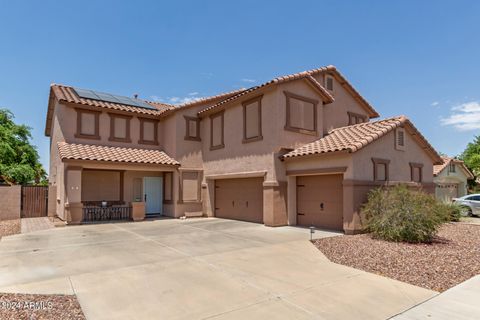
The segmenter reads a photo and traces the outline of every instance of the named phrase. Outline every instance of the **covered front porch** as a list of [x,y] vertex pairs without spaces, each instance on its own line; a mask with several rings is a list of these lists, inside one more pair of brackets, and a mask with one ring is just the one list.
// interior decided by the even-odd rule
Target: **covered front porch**
[[151,168],[147,170],[143,168],[132,168],[118,169],[111,166],[107,169],[87,164],[80,166],[70,166],[66,168],[66,185],[68,201],[65,206],[65,219],[69,224],[87,223],[117,220],[129,220],[140,221],[149,216],[172,215],[172,195],[174,171],[170,168]]
[[[165,159],[166,155],[162,151],[147,150],[148,154],[143,157],[137,155],[137,161],[125,161],[127,154],[117,154],[114,161],[104,161],[85,159],[63,159],[64,165],[64,196],[60,195],[57,199],[59,206],[64,209],[57,211],[60,218],[71,224],[91,223],[107,221],[129,220],[140,221],[149,216],[174,216],[173,200],[174,178],[177,174],[178,163],[171,158]],[[163,157],[157,161],[152,161],[152,154]],[[105,147],[95,146],[96,151],[104,151]],[[116,152],[120,151],[125,152],[132,149],[124,150],[116,148]]]

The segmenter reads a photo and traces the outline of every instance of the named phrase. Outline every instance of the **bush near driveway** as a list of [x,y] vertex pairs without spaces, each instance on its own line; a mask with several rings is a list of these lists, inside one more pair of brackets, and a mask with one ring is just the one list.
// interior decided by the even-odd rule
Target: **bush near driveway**
[[421,191],[413,191],[402,185],[398,185],[390,188],[379,188],[371,191],[368,197],[368,201],[364,206],[362,211],[365,215],[366,219],[366,231],[372,233],[373,237],[389,241],[419,243],[423,242],[427,243],[431,242],[441,224],[450,220],[449,215],[449,208],[445,205],[436,201],[434,197]]
[[444,215],[446,219],[447,222],[459,222],[461,217],[462,217],[462,209],[458,204],[452,203],[443,202],[438,204],[440,209],[440,210],[444,210]]

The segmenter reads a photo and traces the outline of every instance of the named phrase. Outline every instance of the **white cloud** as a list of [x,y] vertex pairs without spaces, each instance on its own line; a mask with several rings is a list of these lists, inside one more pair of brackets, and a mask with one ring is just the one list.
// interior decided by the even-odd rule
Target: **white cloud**
[[161,102],[162,100],[162,98],[158,96],[152,95],[154,96],[150,96],[150,100],[156,102]]
[[437,101],[435,101],[431,103],[431,106],[438,106],[439,104],[439,102]]
[[191,92],[187,94],[190,96],[194,96],[199,94],[199,92]]
[[206,78],[209,79],[210,79],[214,77],[214,74],[210,72],[202,72],[201,75]]
[[152,96],[150,97],[152,101],[165,103],[174,104],[178,104],[178,105],[187,103],[195,101],[200,99],[203,97],[193,97],[193,93],[196,95],[200,94],[197,92],[193,92],[188,94],[188,96],[184,97],[177,97],[177,96],[162,98],[164,97]]
[[256,81],[255,79],[243,78],[240,80],[243,82],[251,83],[255,83]]
[[465,103],[455,106],[451,108],[452,113],[449,117],[440,119],[443,126],[452,126],[459,131],[480,130],[480,101],[473,101],[471,102]]

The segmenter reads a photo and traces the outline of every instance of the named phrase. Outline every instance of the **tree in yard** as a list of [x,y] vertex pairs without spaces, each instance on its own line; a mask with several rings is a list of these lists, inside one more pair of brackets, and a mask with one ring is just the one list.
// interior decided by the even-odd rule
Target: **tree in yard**
[[[470,169],[477,178],[480,177],[480,136],[475,136],[474,141],[469,143],[464,151],[459,158],[464,161],[466,166]],[[469,181],[470,187],[474,188],[475,181]]]
[[13,120],[14,118],[13,113],[6,109],[0,109],[0,179],[10,184],[25,184],[29,183],[42,184],[46,184],[46,173],[39,161],[39,156],[35,146],[30,143],[31,134],[29,126],[15,124]]

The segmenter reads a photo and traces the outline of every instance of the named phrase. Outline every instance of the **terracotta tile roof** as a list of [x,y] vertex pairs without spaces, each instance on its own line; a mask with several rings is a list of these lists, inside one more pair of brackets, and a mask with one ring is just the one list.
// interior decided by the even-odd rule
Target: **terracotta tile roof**
[[[250,88],[238,93],[238,94],[205,109],[199,112],[199,116],[203,113],[207,114],[215,111],[221,109],[221,106],[225,104],[249,93],[271,85],[293,80],[305,77],[309,75],[311,76],[323,73],[327,73],[332,75],[360,104],[369,114],[370,118],[380,117],[378,113],[366,100],[346,79],[333,65],[329,65],[315,69],[308,70],[301,72],[284,76],[278,77],[261,85]],[[309,80],[313,79],[316,83],[315,86],[321,87],[320,91],[325,91],[325,93],[333,99],[328,91],[325,90],[321,84],[312,77]]]
[[417,138],[419,142],[432,157],[436,163],[441,163],[442,159],[440,157],[429,143],[405,116],[399,116],[382,120],[372,122],[368,122],[349,126],[333,129],[329,134],[322,138],[313,142],[304,145],[282,156],[283,159],[293,158],[303,156],[312,155],[335,152],[346,152],[353,153],[384,136],[393,130],[398,127],[405,127],[411,134]]
[[282,83],[300,79],[304,79],[310,82],[317,90],[323,98],[325,103],[330,103],[334,101],[333,97],[315,78],[314,79],[308,71],[298,73],[275,78],[271,80],[260,85],[249,88],[242,91],[232,96],[202,110],[198,112],[198,116],[202,116],[213,113],[218,110],[221,110],[224,106],[224,105],[240,98],[248,94],[270,86],[275,85]]
[[110,102],[97,100],[79,97],[72,86],[68,86],[56,84],[52,84],[51,88],[56,97],[59,101],[63,101],[78,104],[111,109],[123,111],[133,112],[141,114],[150,115],[159,115],[163,112],[170,109],[174,107],[174,106],[163,103],[145,101],[155,109],[140,108],[142,107],[129,105]]
[[50,93],[45,130],[45,135],[49,137],[55,102],[55,100],[93,107],[97,107],[120,111],[133,112],[140,115],[151,116],[157,116],[165,114],[169,110],[174,108],[174,106],[168,104],[156,102],[145,101],[153,107],[154,109],[141,108],[141,107],[109,102],[91,99],[81,98],[76,94],[73,87],[59,84],[51,84]]
[[88,160],[127,163],[148,164],[171,165],[180,165],[180,163],[168,156],[165,152],[158,150],[154,150],[135,148],[116,147],[96,145],[76,144],[71,144],[64,142],[58,142],[57,144],[61,160]]
[[328,66],[315,69],[305,71],[311,75],[315,75],[321,73],[328,73],[334,76],[335,79],[359,102],[369,113],[370,118],[376,118],[380,116],[378,113],[368,102],[347,80],[336,68],[336,67],[332,65],[328,65]]
[[201,104],[210,102],[215,100],[228,98],[241,92],[246,90],[246,88],[243,88],[235,90],[229,92],[221,93],[216,95],[205,97],[200,98],[192,100],[192,101],[177,105],[176,107],[179,108],[183,108]]
[[162,116],[166,116],[170,114],[174,113],[177,111],[196,106],[213,102],[217,102],[220,100],[226,99],[243,91],[247,89],[243,88],[242,88],[237,90],[236,90],[211,96],[195,99],[189,102],[184,103],[182,104],[176,105],[171,109],[167,110],[166,112],[162,113]]
[[433,170],[434,176],[437,176],[443,169],[447,167],[450,162],[451,158],[442,156],[443,163],[442,164],[434,165]]
[[474,179],[474,175],[473,174],[465,165],[463,161],[458,159],[442,156],[443,163],[442,164],[434,165],[433,169],[433,173],[435,177],[436,176],[448,166],[452,161],[460,166],[464,171],[469,179]]

